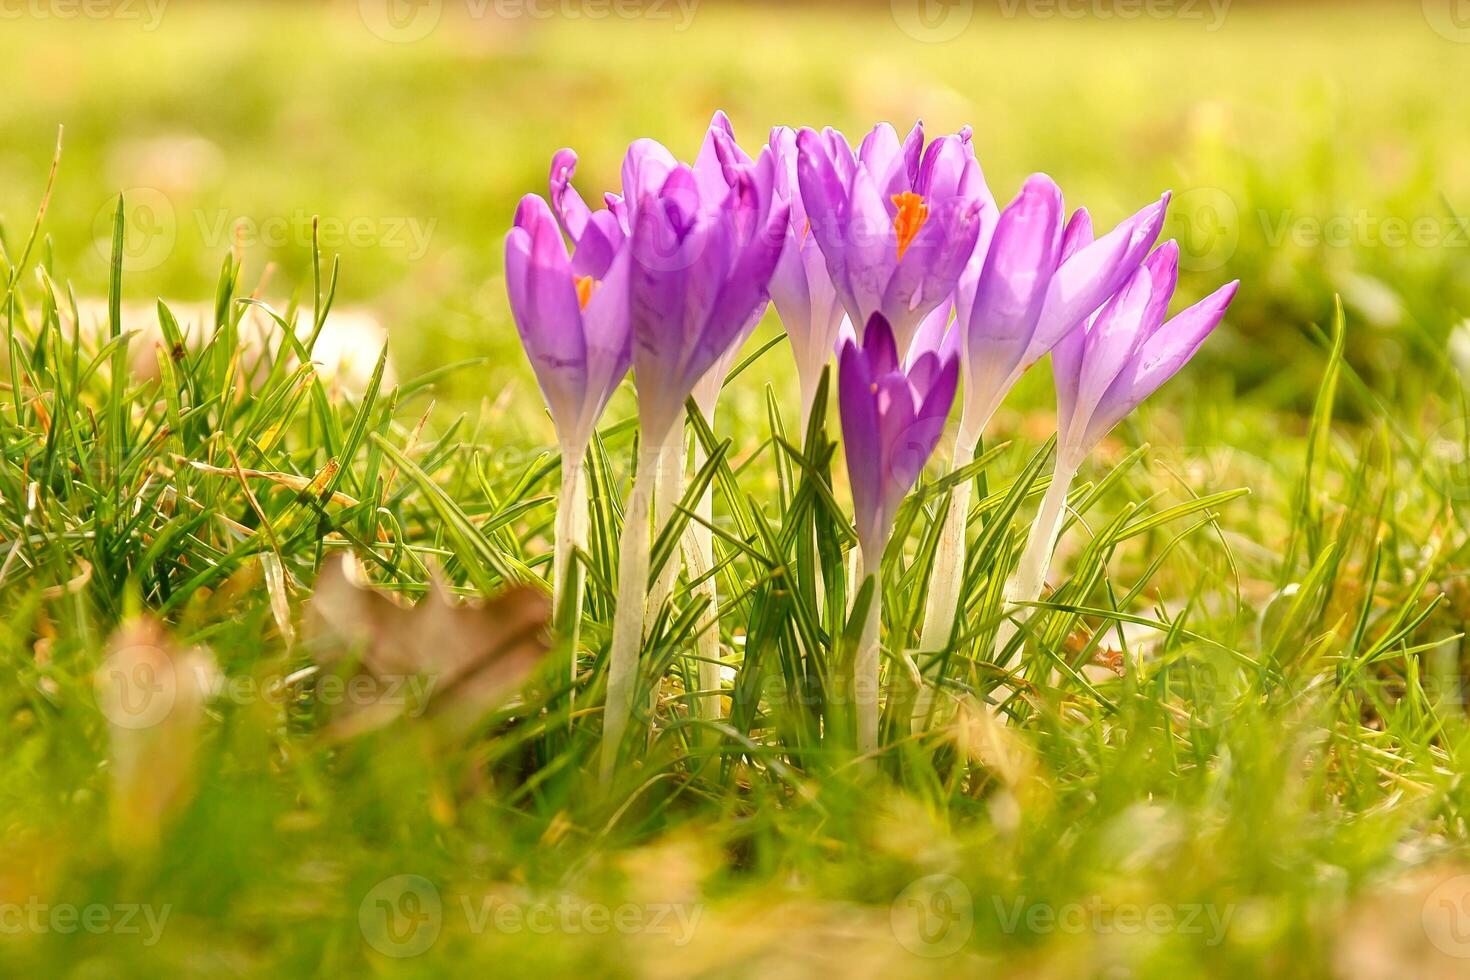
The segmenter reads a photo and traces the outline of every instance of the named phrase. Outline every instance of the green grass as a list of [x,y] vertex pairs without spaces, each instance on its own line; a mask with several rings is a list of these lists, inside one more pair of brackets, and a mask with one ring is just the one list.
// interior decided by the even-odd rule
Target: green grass
[[[0,34],[0,80],[19,95],[0,120],[5,348],[0,404],[0,961],[8,971],[71,975],[507,972],[739,976],[768,971],[881,974],[1404,975],[1453,966],[1467,857],[1465,659],[1469,477],[1463,387],[1444,350],[1470,303],[1470,250],[1449,233],[1470,195],[1466,132],[1444,101],[1465,77],[1463,50],[1431,32],[1415,8],[1321,14],[1243,5],[1213,34],[1189,23],[1038,23],[981,16],[963,42],[918,46],[874,10],[703,7],[685,35],[634,22],[444,29],[417,45],[383,45],[343,6],[181,6],[153,34],[106,23],[22,22]],[[1172,185],[1201,235],[1223,199],[1235,213],[1223,239],[1199,238],[1185,293],[1238,274],[1242,298],[1203,356],[1113,435],[1081,474],[1048,599],[1017,649],[987,657],[1002,582],[1048,472],[1049,378],[1033,371],[996,422],[972,514],[968,631],[950,652],[956,693],[995,704],[923,737],[892,736],[878,760],[854,760],[828,682],[846,650],[841,567],[848,503],[835,424],[799,434],[785,347],[766,348],[729,387],[707,441],[711,449],[725,649],[739,662],[727,725],[692,722],[685,685],[698,609],[684,580],[645,658],[664,672],[647,744],[629,745],[611,790],[594,780],[617,535],[635,445],[630,392],[614,400],[593,455],[593,542],[576,691],[557,648],[516,700],[492,703],[468,732],[414,716],[350,740],[335,739],[306,611],[321,567],[350,550],[380,587],[423,602],[436,575],[468,598],[548,575],[557,466],[548,424],[515,344],[498,279],[500,242],[517,196],[541,188],[551,151],[576,145],[584,190],[611,184],[625,142],[652,133],[687,153],[716,104],[751,138],[777,120],[845,125],[922,114],[939,129],[970,120],[999,197],[1042,168],[1107,221]],[[371,303],[388,320],[401,379],[349,396],[281,357],[249,385],[234,360],[242,317],[257,294],[286,322],[318,323],[335,303]],[[120,652],[108,637],[144,609],[163,620],[180,648],[206,648],[223,679],[197,725],[116,732],[97,694]],[[214,301],[209,342],[161,361],[156,381],[130,376],[117,329],[79,339],[61,327],[76,296]],[[240,254],[199,231],[222,208],[241,215],[434,222],[424,254],[375,245],[314,248],[309,229]],[[885,568],[885,649],[914,645],[927,550],[947,484],[933,471],[904,514]],[[1432,243],[1388,246],[1361,231],[1314,245],[1311,223],[1362,212],[1370,222],[1439,220]],[[135,208],[173,161],[174,241],[161,258],[147,251]],[[31,240],[59,121],[67,140],[47,215]],[[183,135],[208,142],[197,166],[139,141]],[[56,908],[105,909],[106,923],[65,933]],[[129,752],[141,753],[149,779],[126,782]],[[815,562],[825,562],[829,604],[816,601]]]

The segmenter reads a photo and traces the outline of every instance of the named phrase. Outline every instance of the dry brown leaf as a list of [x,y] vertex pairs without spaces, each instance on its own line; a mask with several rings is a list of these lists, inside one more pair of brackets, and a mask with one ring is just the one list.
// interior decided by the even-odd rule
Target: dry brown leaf
[[169,816],[181,809],[194,793],[195,763],[204,708],[218,676],[211,657],[204,650],[183,650],[160,622],[145,616],[123,624],[109,639],[106,658],[93,676],[99,706],[108,720],[111,735],[112,799],[111,817],[114,842],[121,849],[152,849]]
[[542,590],[517,584],[482,602],[471,604],[455,601],[441,581],[434,581],[425,599],[410,607],[393,594],[369,587],[360,565],[348,554],[325,564],[308,607],[304,627],[306,638],[321,665],[346,667],[351,673],[329,731],[334,737],[345,737],[376,728],[401,716],[427,715],[454,731],[473,724],[516,692],[549,651],[550,600]]

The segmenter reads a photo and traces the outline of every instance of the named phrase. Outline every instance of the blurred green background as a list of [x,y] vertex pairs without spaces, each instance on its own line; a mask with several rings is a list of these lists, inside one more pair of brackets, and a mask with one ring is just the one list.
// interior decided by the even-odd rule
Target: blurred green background
[[[548,157],[563,144],[581,153],[580,187],[589,197],[614,186],[625,144],[646,134],[689,156],[713,108],[728,110],[743,141],[759,146],[771,124],[837,125],[855,137],[880,118],[905,128],[920,115],[935,132],[970,123],[992,188],[1003,203],[1030,171],[1046,170],[1102,221],[1114,221],[1169,187],[1178,195],[1168,231],[1184,244],[1187,299],[1231,276],[1246,281],[1226,331],[1210,347],[1194,381],[1250,390],[1264,407],[1298,409],[1309,401],[1316,372],[1289,369],[1315,347],[1306,325],[1325,322],[1337,291],[1349,305],[1352,362],[1383,395],[1413,397],[1425,376],[1405,364],[1439,370],[1447,333],[1470,306],[1470,239],[1456,215],[1470,206],[1470,126],[1447,108],[1470,81],[1470,37],[1447,3],[1309,5],[1193,0],[930,0],[808,5],[659,0],[346,0],[336,3],[223,3],[129,0],[98,8],[26,0],[0,13],[0,211],[12,238],[27,230],[43,193],[57,125],[66,125],[64,158],[47,222],[61,268],[84,295],[101,295],[113,195],[124,190],[130,207],[128,299],[188,301],[208,297],[224,251],[237,239],[264,296],[284,300],[309,280],[310,217],[321,215],[324,246],[343,255],[342,303],[370,306],[386,324],[403,374],[471,355],[490,358],[487,368],[456,376],[448,397],[466,399],[528,385],[499,283],[502,239],[519,195],[544,190]],[[1023,389],[1020,405],[1047,402],[1045,378]]]

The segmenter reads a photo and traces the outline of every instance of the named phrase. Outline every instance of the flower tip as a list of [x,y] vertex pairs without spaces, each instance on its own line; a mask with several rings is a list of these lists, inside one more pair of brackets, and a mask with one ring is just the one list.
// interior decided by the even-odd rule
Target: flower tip
[[1036,172],[1027,177],[1023,185],[1021,193],[1021,197],[1033,197],[1055,202],[1060,212],[1062,195],[1060,188],[1050,176],[1041,172]]
[[891,326],[886,318],[881,312],[875,311],[870,317],[865,325],[863,333],[864,337],[868,336],[874,331],[880,329],[887,332],[891,335]]
[[551,171],[553,179],[569,180],[575,170],[578,160],[576,152],[570,148],[561,148],[554,153],[552,158]]
[[527,228],[531,223],[540,219],[547,210],[547,206],[543,198],[533,193],[526,193],[518,203],[513,223],[515,228]]

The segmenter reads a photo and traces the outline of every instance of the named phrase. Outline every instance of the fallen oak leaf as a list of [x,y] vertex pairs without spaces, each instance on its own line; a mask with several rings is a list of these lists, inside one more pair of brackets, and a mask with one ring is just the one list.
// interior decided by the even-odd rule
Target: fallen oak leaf
[[428,594],[412,607],[393,594],[370,586],[361,565],[349,554],[325,563],[306,611],[303,633],[319,664],[347,671],[345,693],[327,730],[329,737],[346,738],[381,727],[400,717],[428,717],[452,732],[464,731],[514,694],[549,653],[550,599],[542,590],[528,585],[513,585],[481,602],[456,602],[440,578],[432,580]]

